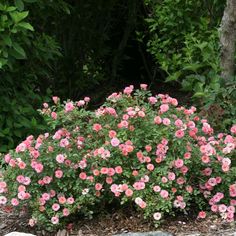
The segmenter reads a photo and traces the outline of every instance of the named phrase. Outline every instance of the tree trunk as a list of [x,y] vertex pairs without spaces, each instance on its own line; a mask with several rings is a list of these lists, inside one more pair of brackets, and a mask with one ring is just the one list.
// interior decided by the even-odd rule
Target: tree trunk
[[227,80],[234,75],[235,67],[235,59],[234,61],[235,55],[236,31],[236,0],[227,0],[226,6],[224,12],[224,14],[222,18],[220,29],[220,40],[221,48],[220,63],[222,71],[221,76],[226,80]]

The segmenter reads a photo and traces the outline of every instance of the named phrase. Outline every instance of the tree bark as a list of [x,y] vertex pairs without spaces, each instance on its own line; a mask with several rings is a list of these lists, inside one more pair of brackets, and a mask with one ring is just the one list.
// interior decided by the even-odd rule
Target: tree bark
[[222,18],[220,29],[220,39],[221,49],[220,62],[222,73],[221,71],[221,76],[226,80],[227,80],[234,75],[235,69],[235,54],[236,32],[236,0],[227,0],[226,7],[225,6],[224,14]]

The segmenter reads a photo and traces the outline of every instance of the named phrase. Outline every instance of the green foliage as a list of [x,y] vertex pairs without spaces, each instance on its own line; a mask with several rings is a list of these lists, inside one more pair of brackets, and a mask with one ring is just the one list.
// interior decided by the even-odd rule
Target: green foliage
[[26,59],[26,54],[24,49],[21,45],[27,43],[30,34],[29,31],[33,31],[34,29],[33,27],[26,19],[29,13],[28,11],[20,11],[18,6],[22,6],[20,8],[21,10],[23,6],[18,3],[22,1],[16,1],[17,5],[13,6],[6,3],[0,3],[0,12],[1,16],[0,19],[0,33],[1,31],[0,40],[0,69],[5,69],[3,68],[9,67],[11,70],[15,61],[21,59]]
[[216,129],[221,130],[225,130],[231,126],[232,124],[236,123],[236,80],[234,76],[226,81],[220,78],[219,77],[219,82],[215,88],[211,88],[208,92],[208,96],[206,100],[204,102],[202,110],[202,114],[206,116]]
[[32,10],[40,16],[40,12],[35,9],[40,4],[46,4],[46,1],[31,1],[15,0],[14,3],[11,1],[1,1],[0,6],[0,86],[1,93],[0,98],[0,152],[5,152],[13,147],[26,135],[30,133],[37,134],[47,127],[43,124],[43,120],[35,110],[43,101],[49,93],[47,79],[52,78],[52,64],[57,58],[61,56],[60,48],[54,38],[38,29],[40,25],[47,23],[45,18],[43,22],[37,19],[37,22],[32,15]]
[[167,74],[166,82],[172,82],[176,81],[182,83],[183,89],[192,92],[197,97],[205,97],[208,86],[212,87],[216,86],[216,77],[212,74],[216,74],[220,71],[219,64],[219,41],[217,29],[219,25],[223,11],[224,1],[189,1],[181,0],[173,1],[169,0],[155,1],[145,1],[150,12],[149,16],[146,20],[150,33],[150,37],[147,44],[149,52],[153,55],[155,60]]
[[[46,126],[43,126],[43,120],[35,111],[34,106],[39,106],[39,102],[42,100],[39,95],[33,92],[33,88],[28,84],[21,85],[21,80],[17,81],[16,79],[15,81],[8,75],[5,81],[0,81],[0,94],[1,92],[0,101],[0,108],[1,112],[0,119],[0,152],[5,152],[10,149],[14,147],[21,139],[30,133],[36,134],[43,131]],[[22,88],[19,90],[16,88]]]

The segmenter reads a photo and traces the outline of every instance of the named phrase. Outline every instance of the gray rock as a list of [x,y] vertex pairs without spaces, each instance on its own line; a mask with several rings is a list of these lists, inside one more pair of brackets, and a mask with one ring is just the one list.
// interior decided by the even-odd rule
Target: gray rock
[[154,232],[149,232],[135,233],[131,233],[133,232],[119,234],[113,235],[116,236],[172,236],[174,235],[166,232],[158,231],[152,231]]
[[4,235],[7,236],[37,236],[35,235],[26,233],[16,232],[11,232],[11,233]]

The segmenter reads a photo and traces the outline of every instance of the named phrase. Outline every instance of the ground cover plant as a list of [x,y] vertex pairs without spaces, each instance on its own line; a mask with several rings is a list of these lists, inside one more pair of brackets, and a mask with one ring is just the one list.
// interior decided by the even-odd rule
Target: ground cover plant
[[143,217],[151,219],[157,227],[168,215],[181,211],[186,212],[192,207],[198,211],[198,218],[205,218],[208,211],[219,214],[228,222],[234,221],[236,200],[236,136],[236,125],[232,126],[228,134],[223,133],[215,134],[213,129],[208,122],[197,115],[195,107],[185,108],[179,105],[176,99],[164,94],[152,95],[147,89],[147,84],[141,84],[139,89],[134,91],[134,86],[126,87],[123,92],[110,94],[103,105],[95,111],[86,110],[90,98],[86,97],[82,100],[60,102],[59,97],[53,97],[53,106],[44,103],[41,112],[47,121],[49,130],[53,129],[54,133],[45,133],[37,137],[29,136],[13,150],[4,156],[6,167],[0,183],[0,205],[11,209],[28,209],[32,217],[29,221],[30,226],[38,225],[50,230],[62,227],[70,221],[70,216],[76,214],[88,216],[102,209],[105,203],[117,201],[121,204],[133,204],[143,213]]

